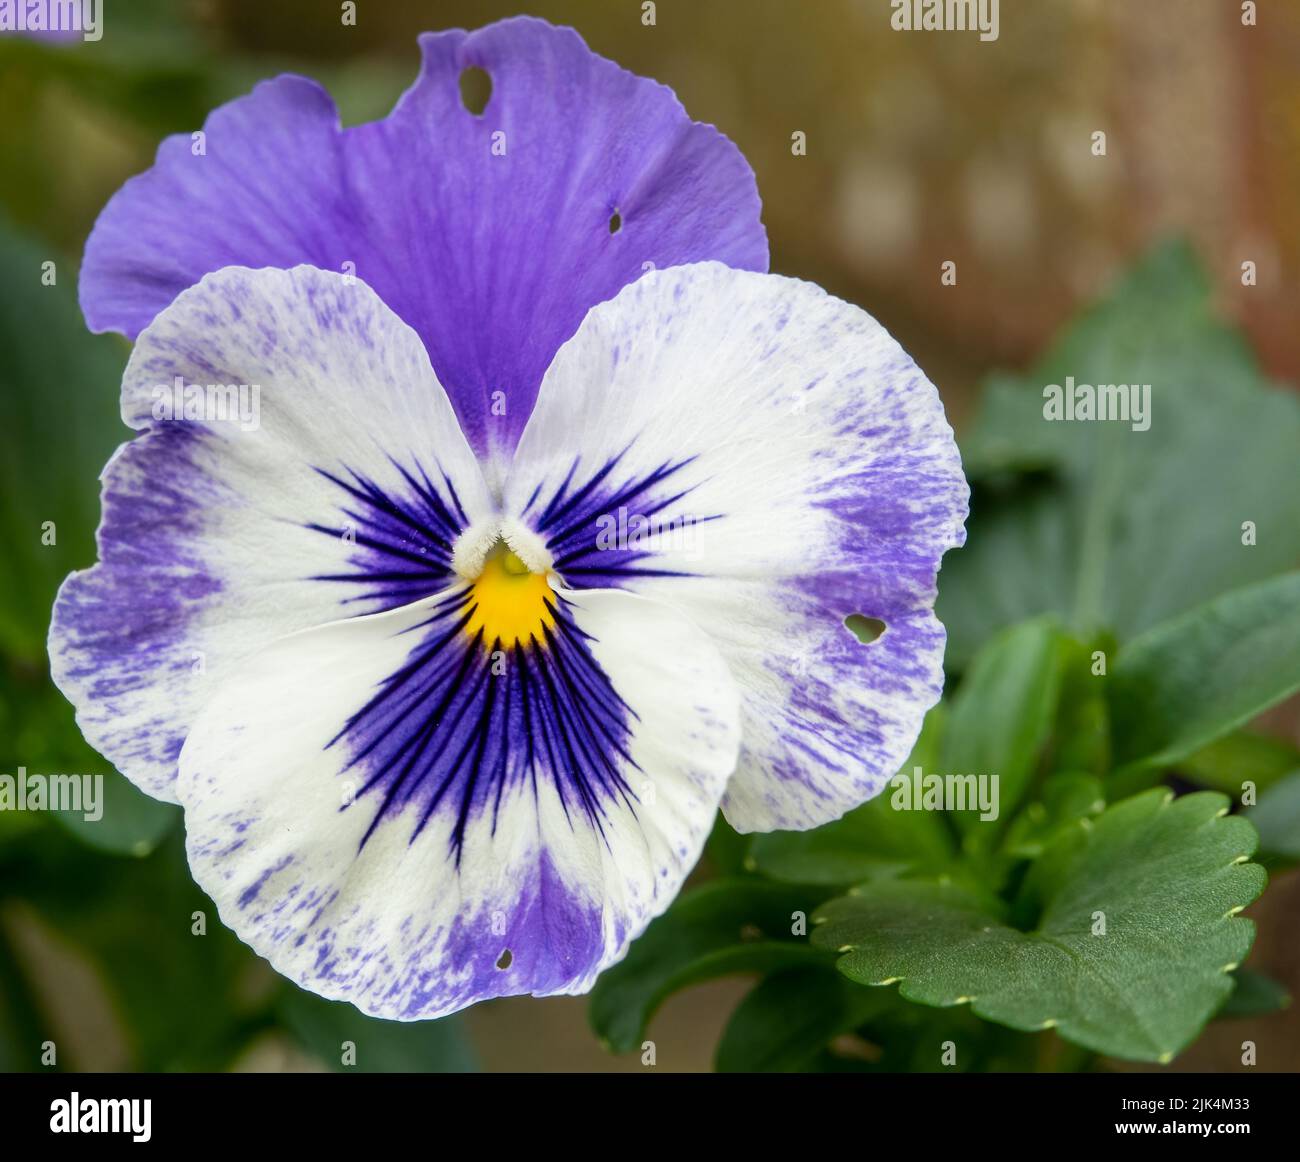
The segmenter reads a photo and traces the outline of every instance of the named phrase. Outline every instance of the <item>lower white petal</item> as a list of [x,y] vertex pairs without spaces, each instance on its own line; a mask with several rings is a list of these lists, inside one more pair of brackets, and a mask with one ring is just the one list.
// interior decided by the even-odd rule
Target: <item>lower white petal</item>
[[281,972],[321,995],[349,1000],[368,1013],[398,1019],[433,1018],[490,996],[583,992],[676,893],[702,848],[739,749],[738,697],[718,650],[687,619],[656,602],[619,591],[554,592],[555,619],[542,640],[503,647],[471,635],[473,612],[467,589],[455,588],[413,606],[304,631],[273,644],[232,673],[200,715],[181,753],[178,791],[185,807],[189,864],[228,925]]

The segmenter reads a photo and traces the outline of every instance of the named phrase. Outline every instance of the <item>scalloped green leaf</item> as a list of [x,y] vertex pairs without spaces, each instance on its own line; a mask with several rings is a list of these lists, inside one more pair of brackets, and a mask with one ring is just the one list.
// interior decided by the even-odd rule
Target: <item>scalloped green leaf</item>
[[1031,872],[1026,887],[1040,911],[1030,931],[1011,926],[1004,908],[947,880],[876,882],[825,904],[816,914],[813,944],[841,953],[837,966],[850,980],[877,986],[899,982],[902,997],[935,1007],[967,1003],[978,1016],[1025,1032],[1056,1027],[1062,1037],[1095,1051],[1132,1060],[1167,1062],[1188,1045],[1234,987],[1229,974],[1243,960],[1253,940],[1253,924],[1237,914],[1261,893],[1267,878],[1262,868],[1247,862],[1257,843],[1254,828],[1243,819],[1226,815],[1227,800],[1207,791],[1179,798],[1160,788],[1112,806],[1091,824],[1082,823],[1051,843]]
[[591,994],[588,1016],[593,1030],[611,1052],[627,1052],[639,1047],[653,1013],[669,995],[693,984],[724,975],[745,972],[769,973],[796,966],[830,962],[826,954],[812,947],[805,935],[795,935],[798,912],[806,919],[828,893],[819,889],[771,883],[756,879],[725,879],[711,882],[684,895],[633,944],[626,958],[601,975]]

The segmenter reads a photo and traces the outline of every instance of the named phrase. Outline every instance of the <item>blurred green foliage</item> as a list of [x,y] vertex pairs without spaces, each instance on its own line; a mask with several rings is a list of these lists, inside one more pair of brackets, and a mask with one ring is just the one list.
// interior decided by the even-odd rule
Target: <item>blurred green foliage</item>
[[[1125,638],[1226,591],[1295,566],[1300,557],[1300,407],[1294,393],[1266,383],[1242,337],[1214,315],[1206,273],[1186,244],[1157,246],[1106,298],[1065,330],[1028,374],[992,377],[961,450],[974,489],[967,545],[946,561],[938,611],[950,633],[949,665],[960,668],[990,632],[1027,616],[1050,611],[1080,635],[1105,629]],[[1151,426],[1141,432],[1124,423],[1051,422],[1043,417],[1043,388],[1071,378],[1078,384],[1151,384]],[[1256,544],[1242,545],[1242,521],[1256,527]]]

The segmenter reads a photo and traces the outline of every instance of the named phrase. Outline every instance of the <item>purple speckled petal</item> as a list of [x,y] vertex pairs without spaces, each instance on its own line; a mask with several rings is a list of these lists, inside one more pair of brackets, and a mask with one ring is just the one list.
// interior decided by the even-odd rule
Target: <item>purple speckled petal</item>
[[[685,611],[717,640],[742,692],[743,749],[722,809],[739,830],[804,829],[831,820],[882,789],[904,760],[941,688],[945,633],[932,612],[941,557],[963,541],[969,489],[936,390],[896,342],[869,315],[808,283],[704,263],[650,274],[593,311],[547,372],[506,485],[506,511],[536,533],[568,585],[620,586],[657,597]],[[887,627],[878,641],[862,646],[843,622],[852,613],[880,619]]]
[[656,602],[619,591],[558,592],[555,630],[506,651],[492,650],[466,629],[471,591],[462,585],[398,610],[340,622],[283,638],[230,673],[194,725],[180,757],[179,797],[185,808],[189,865],[228,925],[286,976],[320,995],[348,1000],[370,1014],[397,1019],[432,1018],[501,994],[583,993],[675,895],[707,836],[739,747],[738,696],[716,647],[682,615]]
[[77,709],[84,736],[143,790],[172,800],[177,755],[195,714],[229,668],[281,635],[350,615],[394,608],[446,587],[452,543],[462,529],[492,510],[488,489],[418,338],[364,283],[310,267],[253,271],[232,267],[206,277],[167,308],[140,337],[123,380],[123,420],[142,433],[120,448],[104,472],[98,565],[67,578],[56,602],[49,643],[53,678]]
[[[342,130],[330,96],[309,80],[286,75],[213,112],[200,153],[187,134],[163,142],[154,168],[127,183],[107,206],[88,241],[81,281],[81,305],[92,328],[135,335],[185,287],[224,265],[287,267],[302,263],[356,274],[419,333],[475,451],[508,454],[529,414],[540,381],[558,346],[572,334],[588,310],[647,269],[713,258],[745,269],[767,269],[767,246],[753,174],[737,149],[712,127],[691,122],[671,91],[592,54],[574,31],[518,17],[479,30],[422,35],[420,77],[386,120]],[[468,66],[485,69],[492,79],[491,99],[479,117],[463,107],[458,78]]]

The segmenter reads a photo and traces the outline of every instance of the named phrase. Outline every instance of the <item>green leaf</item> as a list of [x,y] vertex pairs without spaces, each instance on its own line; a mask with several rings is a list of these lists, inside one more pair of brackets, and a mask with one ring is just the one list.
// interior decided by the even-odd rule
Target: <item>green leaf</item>
[[1181,760],[1177,769],[1188,779],[1210,789],[1217,790],[1234,797],[1240,797],[1245,783],[1251,781],[1260,792],[1300,768],[1300,749],[1283,740],[1246,731],[1237,731],[1221,738]]
[[[0,572],[0,757],[11,774],[21,766],[34,773],[98,775],[103,778],[103,814],[98,820],[86,820],[84,812],[54,816],[85,842],[106,851],[139,856],[149,854],[179,822],[179,809],[152,800],[135,789],[84,743],[74,725],[72,710],[49,681],[44,644],[57,587],[69,572],[94,562],[94,531],[100,516],[98,474],[119,443],[130,435],[119,419],[118,399],[125,347],[111,339],[88,334],[75,299],[75,267],[52,249],[21,238],[0,222],[0,384],[0,539],[6,547],[5,565]],[[46,263],[53,263],[54,285],[45,285]]]
[[743,874],[752,836],[736,832],[719,810],[706,845],[707,858],[719,876],[733,876]]
[[[896,810],[888,787],[875,798],[834,821],[808,832],[775,832],[754,837],[747,866],[771,878],[787,883],[837,885],[848,884],[876,875],[898,872],[914,866],[940,867],[952,860],[954,849],[951,833],[937,812]],[[909,774],[915,765],[931,772],[937,768],[939,745],[943,731],[944,707],[940,703],[927,714],[919,737],[902,771]]]
[[[948,662],[961,668],[985,639],[1007,624],[1038,613],[1054,612],[1079,636],[1110,627],[1122,640],[1224,592],[1291,568],[1300,554],[1300,487],[1295,450],[1300,444],[1300,398],[1269,386],[1241,337],[1214,317],[1209,281],[1189,247],[1174,242],[1151,251],[1103,302],[1071,325],[1029,375],[991,382],[973,428],[963,442],[963,465],[975,481],[967,544],[946,558],[937,611],[949,630]],[[1138,432],[1123,422],[1051,422],[1043,417],[1043,388],[1069,378],[1080,384],[1151,384],[1150,429]],[[1256,523],[1257,544],[1242,545],[1244,520]],[[1007,473],[1045,466],[1049,469],[1016,479]]]
[[725,1029],[716,1052],[715,1067],[718,1072],[794,1072],[809,1069],[829,1042],[882,1011],[893,1000],[887,993],[861,989],[836,973],[830,965],[795,968],[766,977],[741,1001]]
[[[180,807],[153,799],[139,791],[85,743],[75,725],[72,708],[50,682],[44,668],[26,667],[19,663],[0,667],[0,771],[16,775],[20,769],[40,775],[73,774],[101,779],[102,795],[95,811],[51,812],[49,816],[91,847],[116,854],[141,857],[151,853],[180,822]],[[7,812],[0,817],[0,831],[7,830],[6,821],[23,818],[23,813]]]
[[[5,567],[0,570],[0,652],[43,666],[50,611],[58,586],[69,571],[89,565],[95,558],[93,534],[99,515],[98,473],[117,445],[129,435],[118,415],[118,393],[125,351],[110,338],[89,335],[76,305],[72,267],[57,254],[19,238],[0,222],[0,356],[0,541],[5,545]],[[56,261],[56,285],[42,286],[42,263]]]
[[1099,663],[1115,654],[1114,641],[1105,635],[1098,635],[1086,643],[1068,637],[1062,639],[1061,686],[1058,702],[1057,720],[1054,726],[1050,763],[1056,770],[1086,772],[1097,775],[1104,775],[1111,767],[1109,709],[1105,695],[1106,680]]
[[[997,777],[999,819],[1006,820],[1015,810],[1026,793],[1056,713],[1064,648],[1064,637],[1051,619],[1038,619],[1017,624],[994,637],[976,654],[953,699],[942,748],[941,771],[946,774]],[[992,827],[982,827],[979,811],[971,810],[953,813],[965,832],[987,837],[999,829],[995,820]]]
[[149,855],[181,822],[180,806],[155,800],[141,792],[115,770],[110,769],[102,776],[102,798],[98,818],[87,818],[87,812],[55,812],[52,817],[89,846],[114,854],[141,857]]
[[[1262,868],[1245,862],[1256,844],[1254,830],[1243,819],[1227,816],[1224,797],[1206,791],[1177,799],[1157,789],[1111,807],[1090,826],[1081,825],[1055,840],[1031,873],[1032,891],[1042,909],[1036,925],[1027,932],[1009,926],[1005,909],[951,882],[889,881],[875,883],[826,904],[816,914],[813,944],[842,953],[837,965],[848,978],[872,986],[901,981],[900,994],[907,999],[937,1007],[969,1002],[976,1015],[1026,1032],[1055,1027],[1064,1038],[1096,1051],[1127,1059],[1167,1061],[1192,1040],[1232,989],[1228,973],[1243,960],[1253,940],[1253,924],[1236,915],[1261,892],[1266,879]],[[1105,935],[1095,934],[1099,913],[1104,917]]]
[[1105,793],[1102,781],[1093,775],[1066,772],[1053,775],[1044,784],[1042,800],[1029,803],[1011,824],[1004,842],[1006,853],[1019,858],[1037,858],[1055,838],[1078,824],[1080,820],[1100,814],[1105,809]]
[[1062,617],[1068,610],[1067,595],[1074,591],[1078,534],[1066,511],[1066,490],[1057,480],[1033,476],[1020,482],[973,483],[965,545],[946,554],[935,611],[947,630],[945,664],[950,670],[963,670],[982,644],[999,631],[1029,617],[1053,612]]
[[828,962],[825,954],[813,949],[804,935],[794,935],[798,913],[807,918],[826,892],[752,879],[717,880],[684,895],[634,942],[626,958],[600,976],[590,998],[589,1021],[596,1034],[612,1052],[627,1052],[639,1046],[652,1015],[667,996],[692,984],[735,972],[771,972],[782,968]]
[[[394,1072],[470,1072],[478,1070],[477,1060],[467,1040],[461,1021],[456,1016],[410,1023],[383,1020],[368,1016],[346,1002],[330,1001],[287,984],[276,1009],[281,1020],[304,1048],[335,1071],[369,1073]],[[350,1042],[355,1049],[355,1063],[343,1066],[344,1042]]]
[[1246,968],[1239,968],[1230,975],[1234,982],[1234,989],[1216,1016],[1220,1018],[1238,1018],[1264,1015],[1284,1009],[1290,1005],[1291,999],[1285,987],[1265,974]]
[[1121,649],[1108,686],[1116,764],[1149,768],[1171,765],[1246,723],[1265,709],[1300,690],[1300,575],[1299,571],[1232,592],[1154,628]]
[[1300,770],[1263,792],[1255,805],[1247,809],[1244,814],[1259,831],[1261,854],[1269,861],[1287,862],[1300,861]]

